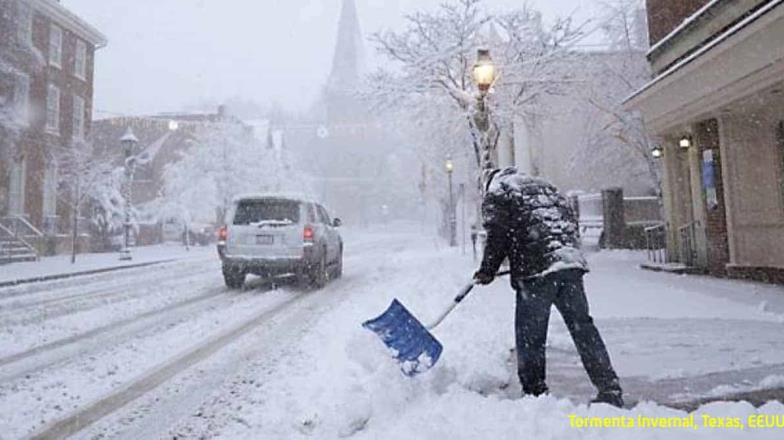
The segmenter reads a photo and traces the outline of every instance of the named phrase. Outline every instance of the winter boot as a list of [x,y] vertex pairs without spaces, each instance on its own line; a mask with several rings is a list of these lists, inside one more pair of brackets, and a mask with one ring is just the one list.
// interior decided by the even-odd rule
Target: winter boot
[[595,404],[603,403],[608,404],[614,406],[618,408],[623,408],[624,404],[621,391],[612,390],[614,391],[605,391],[599,392],[595,398],[591,400],[591,404]]
[[536,385],[528,386],[523,386],[522,395],[523,397],[528,396],[538,397],[540,396],[549,394],[549,390],[545,383],[541,383]]

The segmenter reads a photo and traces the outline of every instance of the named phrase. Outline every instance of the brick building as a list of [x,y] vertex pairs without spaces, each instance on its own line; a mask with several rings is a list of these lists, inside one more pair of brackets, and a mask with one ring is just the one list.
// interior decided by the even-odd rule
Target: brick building
[[667,218],[667,244],[669,259],[716,274],[784,282],[784,0],[647,0],[651,46],[648,56],[655,78],[627,101],[627,107],[641,111],[649,129],[662,143],[663,193]]
[[199,132],[204,130],[217,129],[223,125],[233,125],[241,128],[248,137],[248,142],[253,142],[254,131],[252,126],[227,113],[224,106],[220,106],[216,113],[171,113],[148,116],[129,116],[108,118],[94,121],[91,139],[97,147],[97,153],[104,157],[114,157],[117,166],[122,166],[124,158],[120,138],[130,129],[139,141],[133,154],[149,156],[143,164],[138,165],[134,175],[132,194],[134,206],[140,206],[155,201],[162,193],[165,182],[164,177],[166,166],[177,161],[184,152],[191,148]]
[[0,123],[0,215],[7,224],[10,219],[24,219],[25,223],[47,234],[55,234],[68,215],[58,201],[57,169],[54,165],[53,150],[57,148],[71,146],[73,141],[89,136],[93,102],[94,59],[96,50],[106,45],[106,39],[100,32],[53,0],[0,0]]

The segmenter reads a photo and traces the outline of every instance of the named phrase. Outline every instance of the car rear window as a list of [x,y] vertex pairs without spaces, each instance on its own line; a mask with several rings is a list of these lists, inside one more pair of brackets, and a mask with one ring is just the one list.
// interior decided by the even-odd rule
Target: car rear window
[[298,223],[300,216],[299,202],[287,200],[266,199],[268,200],[249,200],[239,202],[234,216],[233,225],[246,225],[254,223],[269,222],[283,222]]

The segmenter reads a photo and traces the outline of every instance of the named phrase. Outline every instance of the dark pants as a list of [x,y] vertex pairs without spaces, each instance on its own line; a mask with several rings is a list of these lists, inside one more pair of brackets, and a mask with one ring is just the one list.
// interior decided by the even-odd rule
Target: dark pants
[[530,281],[522,282],[517,292],[516,317],[516,346],[518,365],[518,374],[525,394],[538,395],[548,391],[545,381],[546,369],[545,350],[551,306],[554,304],[562,316],[574,342],[588,376],[599,392],[613,392],[620,393],[620,385],[603,341],[591,318],[583,285],[583,272],[579,270],[564,270]]

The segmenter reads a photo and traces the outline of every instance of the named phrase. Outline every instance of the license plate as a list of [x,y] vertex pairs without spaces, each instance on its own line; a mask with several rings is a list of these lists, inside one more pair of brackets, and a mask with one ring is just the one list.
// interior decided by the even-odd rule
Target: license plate
[[274,242],[274,237],[271,235],[257,235],[256,238],[256,244],[261,245],[272,245]]

